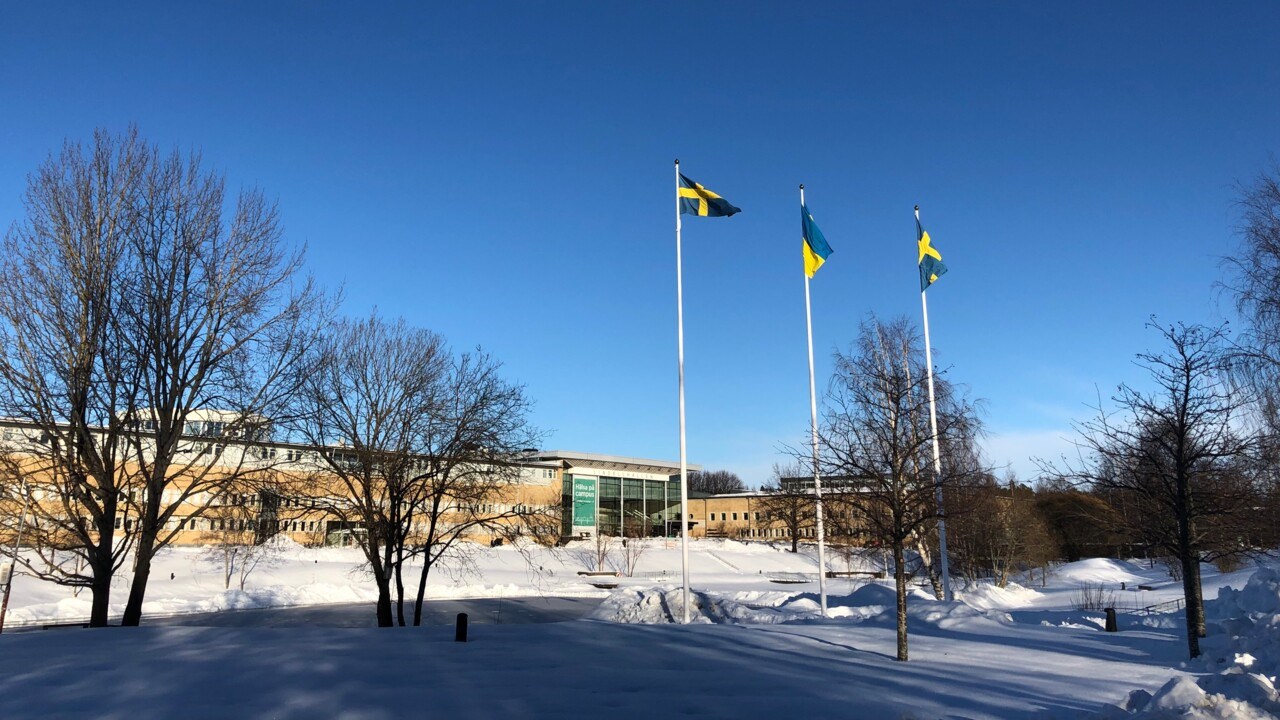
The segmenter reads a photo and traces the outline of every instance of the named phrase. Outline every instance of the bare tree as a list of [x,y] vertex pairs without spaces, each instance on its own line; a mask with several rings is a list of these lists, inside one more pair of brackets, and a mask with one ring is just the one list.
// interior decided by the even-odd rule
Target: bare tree
[[[398,596],[403,598],[402,569],[416,509],[424,500],[415,482],[420,471],[413,454],[428,419],[440,411],[442,382],[449,369],[448,351],[442,338],[432,332],[408,327],[401,319],[391,324],[374,315],[362,320],[339,320],[325,333],[309,367],[298,411],[298,430],[308,443],[323,448],[316,471],[294,491],[337,517],[355,535],[377,587],[376,613],[379,627],[393,626],[392,582],[397,584]],[[399,621],[404,624],[403,608],[400,602]]]
[[233,579],[237,580],[238,589],[243,591],[248,578],[260,566],[271,566],[277,564],[281,558],[282,545],[277,535],[259,542],[253,529],[234,533],[230,532],[207,533],[209,543],[204,550],[203,560],[212,565],[219,566],[224,580],[224,589],[229,589]]
[[409,328],[401,321],[389,324],[375,315],[363,321],[339,321],[327,333],[307,374],[299,430],[311,444],[325,447],[321,467],[299,491],[354,530],[378,589],[377,611],[379,626],[406,625],[404,567],[415,557],[424,564],[418,579],[413,623],[420,624],[427,579],[432,569],[444,559],[465,565],[470,557],[461,541],[483,535],[507,537],[548,524],[537,504],[521,496],[521,451],[539,439],[527,425],[528,402],[521,387],[501,380],[497,361],[480,352],[452,358],[441,337],[428,331]]
[[525,448],[536,447],[542,438],[528,418],[532,405],[522,386],[501,378],[501,363],[479,349],[453,359],[443,379],[436,412],[429,416],[417,438],[416,452],[422,463],[415,481],[421,500],[413,550],[422,563],[414,606],[414,626],[420,625],[427,584],[432,569],[467,537],[479,534],[511,537],[523,533],[525,528],[547,526],[552,513],[534,503],[521,486],[523,468],[519,461]]
[[264,512],[263,508],[272,498],[279,499],[283,494],[284,484],[255,483],[251,485],[242,485],[226,490],[206,506],[202,516],[208,525],[200,540],[205,544],[204,558],[209,564],[220,566],[224,581],[224,589],[229,589],[232,579],[238,580],[238,587],[242,591],[249,576],[260,566],[273,566],[280,558],[285,542],[277,531],[282,521],[287,523],[289,515],[278,510]]
[[689,474],[688,487],[689,491],[709,494],[713,495],[746,491],[746,486],[738,475],[726,470],[718,470],[714,471],[700,471]]
[[1006,586],[1013,573],[1025,568],[1042,567],[1057,556],[1057,548],[1038,509],[1034,492],[1011,477],[1003,483],[996,483],[994,478],[987,476],[971,488],[956,488],[948,497],[948,543],[952,572],[970,579],[989,577],[1000,587]]
[[1137,362],[1148,374],[1152,391],[1143,391],[1122,383],[1112,400],[1117,409],[1113,414],[1100,407],[1096,418],[1077,424],[1082,461],[1061,468],[1046,466],[1056,474],[1099,492],[1111,491],[1138,503],[1138,512],[1128,515],[1142,523],[1139,530],[1147,541],[1171,550],[1181,570],[1186,609],[1189,656],[1200,655],[1199,640],[1205,633],[1199,566],[1214,545],[1213,538],[1231,518],[1249,514],[1260,495],[1239,475],[1238,466],[1250,456],[1255,441],[1235,430],[1242,403],[1227,379],[1224,329],[1179,324],[1165,328],[1152,323],[1168,346],[1164,351],[1139,353]]
[[1232,350],[1232,375],[1250,388],[1250,394],[1258,400],[1251,409],[1271,441],[1280,436],[1280,166],[1273,166],[1272,171],[1259,174],[1252,184],[1240,188],[1240,205],[1242,210],[1241,249],[1222,260],[1229,274],[1222,284],[1234,297],[1237,310],[1245,322],[1245,330]]
[[640,559],[646,553],[650,546],[643,527],[628,528],[627,535],[623,540],[621,553],[623,557],[624,571],[626,575],[633,577]]
[[[24,219],[5,235],[0,270],[0,415],[20,420],[24,428],[6,445],[16,460],[5,464],[0,491],[15,502],[24,478],[35,499],[30,505],[35,521],[28,536],[39,561],[24,564],[29,572],[45,580],[92,591],[91,626],[106,625],[112,580],[135,539],[133,520],[127,517],[126,502],[134,487],[127,423],[118,411],[138,394],[143,371],[128,347],[128,330],[122,325],[123,287],[137,267],[130,248],[147,161],[145,145],[133,129],[118,137],[99,130],[88,148],[69,142],[28,178]],[[84,561],[69,565],[51,560],[55,553],[72,553]]]
[[885,325],[874,319],[864,323],[853,350],[835,355],[836,365],[820,438],[824,475],[844,478],[848,489],[846,497],[871,537],[891,550],[897,591],[897,659],[908,660],[906,616],[908,545],[931,532],[940,514],[935,497],[936,482],[948,487],[967,481],[967,475],[976,469],[963,454],[977,456],[969,447],[978,425],[974,410],[947,381],[936,383],[940,442],[948,448],[941,478],[934,478],[931,447],[934,436],[929,421],[929,401],[925,386],[925,361],[912,326],[904,319]]
[[815,524],[816,520],[813,488],[811,483],[784,482],[785,479],[805,476],[806,471],[799,466],[787,467],[774,464],[770,481],[761,488],[762,495],[757,502],[767,527],[772,530],[775,524],[779,524],[786,530],[791,546],[791,552],[797,552],[801,536]]
[[126,406],[144,490],[138,504],[139,527],[134,574],[122,624],[139,624],[153,555],[175,538],[169,522],[182,506],[197,506],[190,516],[199,517],[205,504],[222,489],[245,481],[248,473],[261,472],[264,464],[239,445],[264,439],[271,432],[271,421],[296,390],[296,378],[322,308],[322,298],[310,281],[300,277],[302,254],[284,247],[277,209],[257,189],[240,192],[231,218],[224,217],[225,178],[202,168],[200,154],[162,153],[150,147],[143,183],[135,204],[136,222],[127,239],[136,268],[121,290],[126,299],[120,308],[131,355],[146,379],[140,394]]

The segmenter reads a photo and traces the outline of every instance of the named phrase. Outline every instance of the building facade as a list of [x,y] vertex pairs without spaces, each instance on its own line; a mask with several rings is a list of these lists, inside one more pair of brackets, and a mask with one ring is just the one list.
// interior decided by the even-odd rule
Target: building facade
[[[681,508],[679,463],[616,455],[557,450],[532,450],[511,461],[519,477],[480,501],[479,511],[497,516],[534,517],[544,524],[537,538],[582,539],[599,534],[622,537],[679,537],[682,521],[690,536],[777,542],[791,540],[792,527],[802,541],[816,536],[812,521],[786,523],[767,508],[767,494],[757,491],[712,496],[691,494],[688,508]],[[259,542],[278,533],[304,545],[346,544],[366,529],[331,512],[332,501],[317,504],[314,488],[318,482],[327,496],[342,490],[328,469],[333,462],[346,462],[349,448],[321,447],[220,434],[220,417],[201,414],[178,452],[183,471],[164,492],[160,505],[175,508],[164,525],[176,545]],[[22,422],[0,420],[0,454],[18,459],[1,483],[16,484],[24,478],[31,484],[30,500],[40,503],[55,503],[57,484],[46,480],[40,458],[46,441]],[[135,522],[127,510],[116,517],[116,529],[128,532]],[[223,472],[241,480],[224,483],[208,481]],[[16,502],[0,503],[0,513],[17,514]],[[474,540],[491,542],[493,533],[479,533]],[[140,501],[143,497],[130,489],[130,500]],[[304,478],[313,490],[299,491]],[[690,464],[689,473],[700,471],[701,465]],[[0,497],[15,498],[14,487]]]

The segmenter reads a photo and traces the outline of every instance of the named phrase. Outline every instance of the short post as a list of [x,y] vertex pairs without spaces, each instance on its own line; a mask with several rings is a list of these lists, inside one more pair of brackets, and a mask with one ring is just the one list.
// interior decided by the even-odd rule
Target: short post
[[455,642],[467,642],[468,626],[468,617],[467,613],[458,613],[456,621],[455,638]]
[[1105,608],[1105,632],[1117,632],[1118,629],[1116,612],[1115,608],[1107,607],[1109,608]]

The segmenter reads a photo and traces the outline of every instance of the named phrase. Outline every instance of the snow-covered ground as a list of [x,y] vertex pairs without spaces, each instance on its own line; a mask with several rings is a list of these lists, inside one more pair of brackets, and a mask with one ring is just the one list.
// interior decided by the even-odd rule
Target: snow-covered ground
[[[1224,574],[1203,570],[1210,625],[1203,659],[1187,663],[1182,614],[1121,613],[1118,633],[1105,633],[1103,610],[1077,608],[1086,594],[1124,609],[1154,605],[1180,597],[1180,586],[1160,567],[1097,558],[1056,567],[1042,587],[1040,576],[1000,589],[984,583],[961,589],[956,603],[937,602],[928,592],[914,591],[909,601],[911,661],[895,662],[894,591],[884,580],[829,579],[829,617],[820,617],[816,581],[800,582],[817,568],[813,557],[759,544],[701,540],[692,544],[693,626],[680,626],[679,544],[656,541],[640,557],[635,578],[616,578],[617,590],[600,589],[578,572],[591,566],[594,546],[518,551],[510,547],[478,549],[472,574],[433,574],[428,597],[591,596],[605,598],[589,619],[559,623],[476,627],[466,645],[452,642],[452,627],[378,628],[144,627],[0,634],[0,718],[93,717],[216,718],[584,717],[645,718],[671,714],[709,717],[1012,718],[1136,717],[1269,718],[1278,710],[1273,683],[1280,668],[1280,577],[1271,569]],[[293,548],[274,565],[258,567],[243,591],[223,591],[221,572],[194,549],[170,549],[159,558],[149,587],[147,613],[371,601],[375,594],[354,550]],[[19,577],[11,599],[10,620],[26,624],[76,619],[88,613],[88,596]],[[862,558],[849,569],[876,570],[875,558]]]

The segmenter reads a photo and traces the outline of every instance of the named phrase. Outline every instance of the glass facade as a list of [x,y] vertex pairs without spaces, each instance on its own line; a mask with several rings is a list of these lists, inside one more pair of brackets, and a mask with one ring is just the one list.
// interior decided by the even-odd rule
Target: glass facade
[[585,483],[594,481],[596,504],[593,531],[606,535],[628,537],[679,536],[680,497],[678,476],[672,480],[625,478],[566,473],[563,477],[562,506],[563,532],[567,535],[586,530],[580,506],[575,518],[574,498],[576,481],[579,499]]

